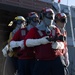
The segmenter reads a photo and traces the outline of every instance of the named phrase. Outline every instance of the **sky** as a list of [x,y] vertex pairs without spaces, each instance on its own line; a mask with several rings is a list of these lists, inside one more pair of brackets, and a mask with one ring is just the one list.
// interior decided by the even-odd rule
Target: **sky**
[[[75,0],[59,0],[61,1],[60,4],[68,5],[71,6],[75,6]],[[53,0],[56,2],[58,2],[58,0]]]

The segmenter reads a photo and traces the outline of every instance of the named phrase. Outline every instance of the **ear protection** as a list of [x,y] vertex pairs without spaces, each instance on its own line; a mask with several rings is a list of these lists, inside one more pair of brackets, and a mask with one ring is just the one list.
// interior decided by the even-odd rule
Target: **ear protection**
[[44,10],[42,10],[39,15],[40,20],[42,20],[44,16]]
[[28,25],[31,21],[30,17],[27,17],[26,20],[26,21]]
[[58,18],[59,17],[55,16],[54,20],[55,24],[56,22],[58,19]]

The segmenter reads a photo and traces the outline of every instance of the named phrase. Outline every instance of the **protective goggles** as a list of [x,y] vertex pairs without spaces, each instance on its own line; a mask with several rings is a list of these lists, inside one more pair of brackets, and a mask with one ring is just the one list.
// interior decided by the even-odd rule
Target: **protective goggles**
[[61,18],[60,21],[62,23],[67,23],[67,19],[65,18]]
[[49,12],[47,12],[46,14],[45,12],[45,17],[52,20],[53,18],[53,14]]
[[33,17],[30,19],[34,22],[39,22],[39,18],[37,17]]
[[17,24],[20,24],[25,23],[26,25],[26,21],[22,20],[14,20],[13,22]]

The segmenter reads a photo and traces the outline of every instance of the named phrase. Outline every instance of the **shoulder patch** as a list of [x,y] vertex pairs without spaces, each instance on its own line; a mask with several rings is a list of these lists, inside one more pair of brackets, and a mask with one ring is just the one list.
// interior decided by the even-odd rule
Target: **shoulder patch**
[[43,36],[43,34],[39,29],[38,31],[39,35],[42,36]]
[[55,36],[55,30],[53,28],[52,32],[52,36]]
[[26,35],[26,30],[21,30],[21,35],[24,36]]

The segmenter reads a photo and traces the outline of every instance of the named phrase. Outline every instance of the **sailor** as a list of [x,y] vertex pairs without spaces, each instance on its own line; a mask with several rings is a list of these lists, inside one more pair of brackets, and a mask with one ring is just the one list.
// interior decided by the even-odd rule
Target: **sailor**
[[[24,43],[24,47],[31,47],[29,48],[33,47],[35,52],[34,51],[35,55],[35,59],[36,59],[33,71],[33,74],[31,75],[65,75],[64,68],[64,67],[61,61],[60,57],[64,55],[65,54],[64,47],[64,43],[63,36],[62,36],[60,31],[59,28],[58,28],[54,25],[52,24],[54,19],[54,11],[50,8],[44,8],[41,12],[40,16],[41,20],[41,23],[35,27],[34,27],[29,31],[24,39],[24,41],[20,42],[22,41],[16,42],[16,43],[18,47],[20,43],[21,47],[22,47]],[[10,42],[10,46],[12,47],[12,42]]]
[[60,31],[59,28],[58,28],[54,25],[52,24],[54,19],[54,11],[50,8],[44,8],[41,12],[40,16],[41,18],[41,23],[37,26],[31,29],[26,36],[24,40],[24,46],[27,47],[34,47],[35,51],[35,56],[36,60],[35,65],[33,70],[33,74],[31,75],[65,75],[64,67],[61,61],[61,58],[59,58],[65,54],[64,47],[64,43],[63,36],[62,36]]
[[[67,21],[67,17],[65,13],[56,13],[54,23],[55,21],[55,25],[60,29],[61,34],[65,37],[64,40],[65,40],[64,43],[65,47],[64,48],[65,50],[63,51],[66,51],[64,55],[62,56],[61,60],[62,60],[64,61],[62,62],[65,67],[65,68],[67,71],[68,72],[67,66],[68,67],[70,62],[69,61],[69,57],[67,44],[67,33],[65,29],[65,28]],[[63,59],[63,58],[64,58],[65,59]],[[67,74],[66,73],[66,75],[67,75]]]
[[[33,47],[31,48],[31,47],[24,47],[24,44],[22,42],[23,42],[23,41],[28,32],[31,28],[35,27],[36,25],[38,25],[39,22],[39,17],[38,14],[36,12],[31,12],[28,14],[27,20],[28,20],[28,25],[25,28],[22,28],[18,30],[12,39],[10,43],[10,47],[12,47],[14,52],[14,48],[18,47],[17,48],[20,48],[17,50],[17,55],[18,55],[18,75],[31,75],[32,74],[32,70],[33,70],[34,64],[35,63],[35,54],[34,54],[34,48]],[[20,43],[18,43],[20,41]],[[18,44],[17,43],[18,43]],[[21,44],[22,43],[22,44]]]
[[24,24],[26,20],[25,19],[23,16],[16,16],[13,21],[12,21],[7,25],[10,26],[14,29],[13,30],[10,34],[8,41],[8,43],[2,50],[4,57],[6,57],[5,63],[4,66],[3,75],[14,75],[16,73],[17,69],[17,59],[18,59],[15,51],[10,51],[11,47],[9,45],[10,42],[15,33],[20,29],[21,29],[22,26],[22,28],[26,25]]

